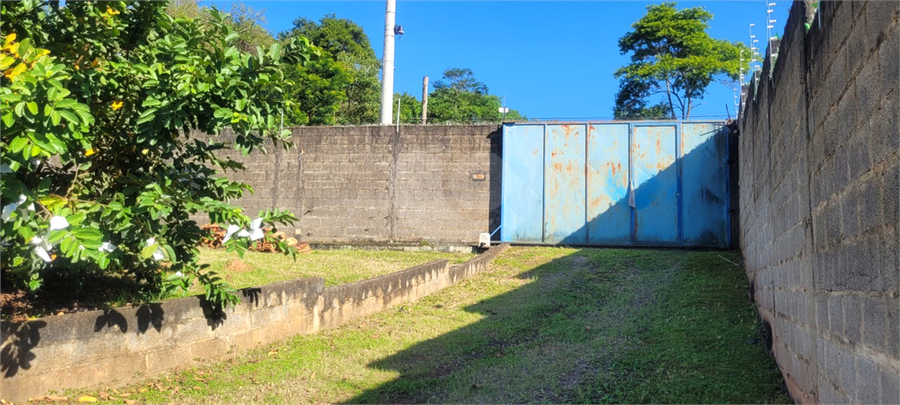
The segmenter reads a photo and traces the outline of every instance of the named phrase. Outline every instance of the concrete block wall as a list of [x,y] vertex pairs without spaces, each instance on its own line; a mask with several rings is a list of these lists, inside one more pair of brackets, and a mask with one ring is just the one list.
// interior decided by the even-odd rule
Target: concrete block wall
[[[244,156],[234,151],[222,151],[227,155],[246,164],[248,170],[229,174],[230,178],[250,184],[256,192],[235,202],[252,215],[262,210],[276,208],[291,210],[302,219],[296,227],[285,231],[303,241],[317,243],[411,243],[428,242],[458,244],[477,242],[478,233],[492,231],[499,225],[501,135],[497,125],[469,125],[437,126],[405,125],[398,128],[391,126],[318,127],[292,128],[294,147],[286,151],[268,146],[269,153]],[[234,135],[226,132],[221,139],[230,140]]]
[[308,278],[243,289],[241,303],[217,313],[201,295],[144,305],[53,316],[21,322],[1,322],[0,329],[3,338],[0,359],[0,398],[9,401],[22,402],[45,395],[48,391],[99,385],[112,386],[213,360],[234,356],[249,349],[275,342],[294,335],[315,333],[426,296],[486,270],[489,263],[510,246],[503,243],[464,263],[450,266],[447,260],[438,260],[386,275],[349,284],[325,288],[323,278]]
[[822,2],[809,31],[805,30],[806,3],[794,2],[776,60],[766,60],[758,85],[750,89],[743,105],[739,139],[740,242],[760,315],[772,329],[772,349],[794,399],[802,403],[900,403],[900,268],[898,251],[900,156],[898,85],[900,81],[900,3],[895,1]]

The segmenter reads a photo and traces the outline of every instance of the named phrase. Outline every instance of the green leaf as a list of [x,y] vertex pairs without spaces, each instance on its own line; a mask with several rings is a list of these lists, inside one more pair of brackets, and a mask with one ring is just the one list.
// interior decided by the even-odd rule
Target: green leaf
[[91,241],[100,241],[103,239],[103,235],[99,229],[88,227],[82,228],[73,228],[70,232],[80,240]]
[[9,146],[11,152],[17,153],[21,151],[29,144],[29,140],[23,136],[14,138],[10,143]]
[[34,102],[28,102],[26,105],[28,109],[33,115],[37,115],[39,108],[38,110],[38,105]]
[[157,108],[149,108],[143,112],[136,123],[136,125],[140,125],[147,122],[153,121],[156,117],[155,112],[156,114]]
[[7,70],[16,60],[15,58],[5,55],[4,54],[0,60],[0,70]]
[[12,125],[16,123],[16,120],[11,111],[8,111],[3,114],[3,125],[4,125],[8,128],[12,126]]
[[156,251],[159,247],[160,246],[156,243],[155,243],[145,247],[141,250],[140,258],[144,260],[151,258]]
[[216,118],[229,119],[232,117],[233,113],[234,112],[230,109],[226,108],[218,108],[220,109],[216,109],[214,115]]
[[77,115],[71,111],[69,110],[57,110],[58,113],[72,124],[78,124],[80,121]]
[[61,99],[54,104],[54,107],[58,109],[67,108],[73,108],[79,105],[79,103],[74,100],[70,99]]
[[50,115],[52,125],[56,126],[60,124],[61,120],[61,116],[59,111],[53,110]]
[[79,109],[74,110],[74,111],[78,116],[79,120],[82,125],[87,125],[93,122],[94,120],[90,113]]
[[76,240],[72,237],[69,236],[64,238],[60,244],[60,247],[63,253],[67,256],[71,256],[72,251],[76,245]]

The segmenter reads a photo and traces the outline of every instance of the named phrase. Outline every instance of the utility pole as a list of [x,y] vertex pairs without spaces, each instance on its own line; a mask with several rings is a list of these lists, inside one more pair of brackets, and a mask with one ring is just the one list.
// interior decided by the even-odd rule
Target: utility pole
[[387,0],[385,19],[383,62],[380,120],[381,125],[390,125],[392,120],[392,114],[394,62],[394,49],[396,6],[396,0]]
[[428,93],[428,83],[429,79],[428,76],[424,76],[423,82],[422,103],[422,112],[421,121],[424,126],[427,120]]

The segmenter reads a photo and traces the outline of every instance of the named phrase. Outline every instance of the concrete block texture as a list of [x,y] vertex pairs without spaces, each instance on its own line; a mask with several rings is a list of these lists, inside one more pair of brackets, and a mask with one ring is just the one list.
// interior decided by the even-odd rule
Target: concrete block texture
[[236,306],[217,313],[199,296],[140,306],[83,312],[22,322],[0,322],[2,338],[2,378],[0,382],[0,398],[21,403],[32,397],[40,397],[49,391],[98,385],[114,385],[184,367],[237,355],[242,351],[278,341],[294,335],[313,333],[399,304],[416,300],[486,270],[488,264],[510,246],[503,243],[462,264],[449,266],[445,259],[416,266],[390,274],[349,284],[325,288],[322,277],[292,280],[241,290],[242,301]]
[[[239,152],[227,151],[229,157],[246,165],[247,171],[235,173],[234,177],[252,186],[256,194],[248,194],[234,202],[252,216],[263,210],[277,208],[292,211],[299,217],[300,240],[313,243],[350,242],[362,243],[429,240],[446,243],[475,243],[478,233],[492,231],[499,223],[500,136],[498,125],[473,125],[439,126],[405,125],[398,130],[391,126],[327,127],[300,127],[292,129],[293,148],[287,151],[271,148],[268,155],[257,154],[242,156]],[[465,218],[469,220],[449,222],[436,234],[431,224],[407,217],[409,211],[424,211],[432,218]],[[486,174],[483,180],[473,180],[472,173]],[[229,130],[220,135],[226,140],[235,137]],[[198,217],[193,220],[207,224],[208,218]]]
[[748,277],[756,282],[756,301],[761,312],[775,312],[774,341],[783,343],[774,352],[794,399],[802,403],[898,403],[897,383],[900,372],[900,252],[898,212],[900,208],[900,131],[897,123],[900,110],[900,5],[897,1],[822,2],[809,31],[804,28],[805,2],[794,2],[777,61],[767,60],[763,72],[771,65],[773,73],[760,75],[758,87],[751,86],[741,111],[739,149],[739,188],[741,243]]

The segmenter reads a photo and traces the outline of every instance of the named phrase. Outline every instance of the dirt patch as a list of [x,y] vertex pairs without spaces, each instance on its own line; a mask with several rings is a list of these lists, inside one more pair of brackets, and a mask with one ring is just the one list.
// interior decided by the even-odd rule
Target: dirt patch
[[249,272],[254,270],[254,268],[238,259],[236,259],[224,266],[224,270],[231,272]]
[[71,313],[82,312],[91,310],[100,309],[99,305],[76,301],[69,301],[65,302],[51,297],[36,296],[21,290],[0,293],[0,312],[4,321],[18,322],[22,322],[32,318],[54,315],[61,315]]

